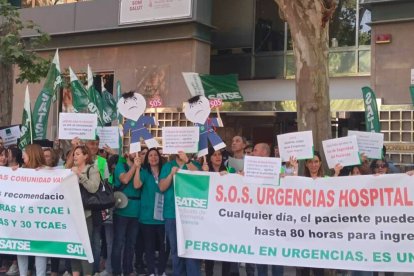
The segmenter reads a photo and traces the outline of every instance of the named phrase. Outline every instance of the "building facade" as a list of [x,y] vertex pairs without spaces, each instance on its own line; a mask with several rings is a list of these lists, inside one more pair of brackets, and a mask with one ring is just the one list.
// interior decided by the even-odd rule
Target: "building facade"
[[[52,55],[56,48],[60,49],[61,67],[63,71],[70,66],[78,73],[85,72],[88,63],[95,72],[111,76],[110,90],[114,91],[114,81],[121,81],[123,91],[136,90],[149,96],[154,93],[160,93],[164,106],[157,114],[161,127],[153,129],[154,135],[159,136],[163,125],[188,125],[181,110],[182,102],[190,97],[180,72],[193,72],[217,74],[237,73],[244,102],[224,105],[220,112],[226,127],[218,131],[228,143],[233,135],[240,134],[253,141],[274,143],[277,134],[296,130],[294,63],[291,40],[287,24],[280,18],[278,8],[274,0],[174,0],[144,0],[130,1],[96,0],[49,5],[46,0],[42,7],[31,1],[21,11],[23,18],[34,20],[52,38],[46,49],[37,49],[45,57]],[[330,23],[330,89],[333,130],[333,136],[344,136],[349,129],[365,130],[361,87],[370,85],[377,94],[379,104],[382,129],[390,156],[395,162],[404,165],[413,163],[414,136],[412,104],[408,90],[410,79],[410,69],[414,67],[414,58],[410,53],[410,43],[413,39],[412,29],[414,14],[413,1],[395,0],[339,0],[337,9]],[[17,84],[14,90],[14,102],[13,123],[20,123],[21,111],[18,104],[23,102],[23,86]],[[391,34],[392,40],[388,43],[377,43],[377,35]],[[42,84],[31,85],[32,101],[36,98]],[[137,12],[147,9],[147,13]],[[50,124],[56,126],[55,119]]]

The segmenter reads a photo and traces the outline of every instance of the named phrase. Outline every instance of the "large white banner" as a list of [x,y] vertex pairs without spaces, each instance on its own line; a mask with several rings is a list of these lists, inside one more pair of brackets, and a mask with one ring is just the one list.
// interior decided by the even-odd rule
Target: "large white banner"
[[149,22],[157,21],[178,19],[185,18],[190,18],[192,15],[192,0],[120,0],[120,9],[119,24],[127,24]]
[[46,170],[18,169],[14,171],[6,167],[0,167],[0,253],[9,254],[45,256],[68,258],[83,259],[93,262],[93,258],[81,199],[77,177],[68,170]]
[[229,174],[222,176],[216,173],[179,171],[175,177],[178,254],[183,257],[263,264],[276,264],[280,265],[375,271],[414,272],[414,254],[413,250],[414,238],[413,227],[414,221],[413,206],[414,194],[413,177],[403,174],[336,177],[315,179],[289,176],[282,178],[280,187],[248,183],[239,174]]

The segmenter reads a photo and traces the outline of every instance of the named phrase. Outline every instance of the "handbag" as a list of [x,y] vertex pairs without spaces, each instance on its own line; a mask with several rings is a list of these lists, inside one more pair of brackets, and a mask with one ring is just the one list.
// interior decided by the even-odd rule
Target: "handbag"
[[[107,180],[103,180],[101,179],[98,190],[94,193],[89,192],[80,184],[80,189],[82,201],[84,209],[95,211],[98,211],[106,209],[111,208],[115,205],[115,201],[113,189],[109,184]],[[87,170],[87,176],[89,179],[89,174],[90,166]]]

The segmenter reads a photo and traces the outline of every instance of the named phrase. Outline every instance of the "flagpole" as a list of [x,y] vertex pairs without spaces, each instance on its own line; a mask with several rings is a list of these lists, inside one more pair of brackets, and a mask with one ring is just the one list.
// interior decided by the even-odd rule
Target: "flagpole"
[[56,123],[55,136],[53,137],[52,138],[54,142],[56,138],[57,138],[59,133],[58,134],[59,118],[59,108],[60,96],[61,90],[59,87],[59,90],[55,93],[57,94],[56,97],[56,107],[55,105],[56,111]]
[[[32,124],[32,118],[29,125],[30,129],[30,134],[31,144],[33,144],[33,139]],[[31,112],[31,111],[32,110],[28,111]]]
[[32,114],[33,116],[31,108],[30,94],[28,90],[28,84],[27,86],[27,90],[29,95],[28,99],[29,97],[29,110],[28,110],[30,118],[29,129],[30,127],[30,139],[32,145],[33,143],[33,133],[32,129],[33,123]]

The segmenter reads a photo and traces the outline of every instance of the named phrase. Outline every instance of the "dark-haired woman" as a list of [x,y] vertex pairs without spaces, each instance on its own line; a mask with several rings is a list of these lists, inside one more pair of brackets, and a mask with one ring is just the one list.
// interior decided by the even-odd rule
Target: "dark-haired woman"
[[305,161],[305,165],[304,176],[306,177],[310,177],[314,179],[321,177],[324,177],[324,171],[323,169],[321,157],[319,153],[319,152],[314,151],[314,156],[312,159],[308,159]]
[[[206,158],[206,163],[203,164],[202,169],[203,171],[214,172],[222,174],[227,172],[226,166],[224,164],[223,155],[221,150],[214,151],[214,148],[209,148],[208,154]],[[232,274],[231,270],[238,270],[238,264],[229,262],[222,262],[222,275],[225,276],[234,275],[238,275],[237,272]],[[213,274],[215,261],[211,260],[205,260],[205,272],[206,276],[212,276]]]
[[8,154],[7,152],[8,162],[8,167],[12,167],[15,168],[22,166],[23,162],[22,152],[19,148],[15,147],[11,147],[13,148],[8,148]]
[[[321,178],[319,177],[324,177],[324,172],[322,164],[322,160],[320,155],[319,152],[315,151],[314,154],[314,158],[305,160],[304,176],[306,177],[310,177],[314,179]],[[303,268],[302,276],[306,276],[310,275],[311,270],[312,271],[314,276],[323,276],[324,274],[324,269],[320,268],[313,268],[305,267],[307,268]]]
[[[143,235],[147,270],[147,275],[165,275],[166,257],[166,253],[164,241],[165,237],[165,228],[162,216],[163,207],[161,202],[163,202],[162,198],[163,196],[159,189],[159,177],[162,166],[162,156],[156,148],[152,148],[147,151],[144,159],[143,166],[140,172],[140,180],[142,184],[141,193],[141,210],[139,218]],[[155,272],[155,253],[157,243],[160,247],[159,252],[157,272]]]

